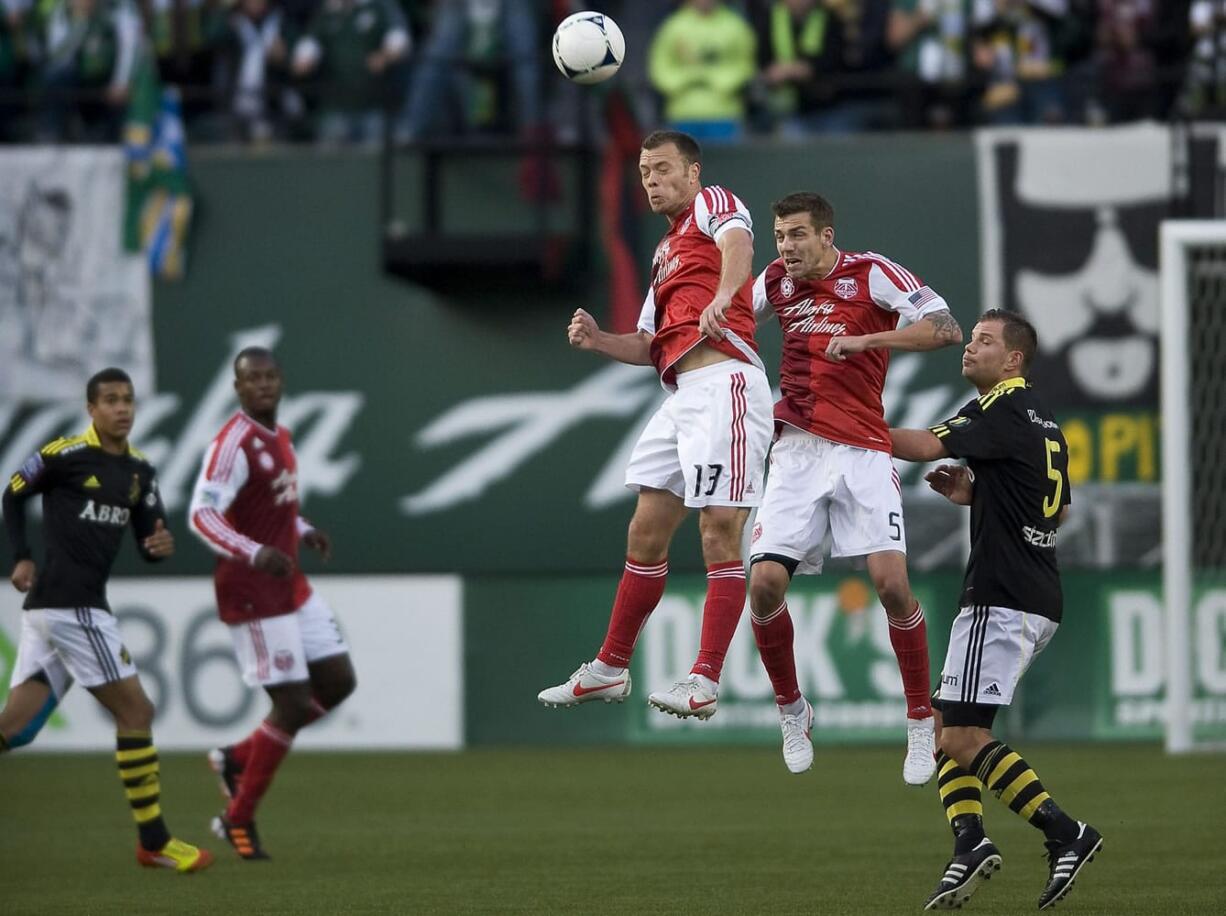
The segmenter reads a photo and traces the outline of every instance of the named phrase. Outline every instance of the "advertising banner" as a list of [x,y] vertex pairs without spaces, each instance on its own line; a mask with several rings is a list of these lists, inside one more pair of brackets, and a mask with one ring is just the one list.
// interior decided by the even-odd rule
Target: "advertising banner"
[[[642,630],[632,668],[633,694],[622,704],[595,703],[569,709],[545,709],[534,700],[539,689],[558,683],[599,649],[616,585],[615,578],[477,578],[466,583],[466,693],[471,699],[466,712],[468,742],[473,745],[510,743],[773,744],[780,740],[772,689],[757,652],[746,611],[726,659],[716,715],[707,721],[676,719],[647,707],[646,696],[687,675],[698,647],[705,582],[701,577],[672,575],[665,597]],[[1160,580],[1153,572],[1112,575],[1065,574],[1065,618],[1054,638],[1021,681],[1013,704],[997,718],[997,732],[1008,737],[1040,740],[1152,740],[1162,736],[1165,671]],[[814,743],[818,745],[903,742],[905,707],[884,614],[866,578],[853,574],[796,578],[787,599],[795,630],[795,655],[800,686],[815,707]],[[1226,589],[1203,590],[1192,613],[1195,718],[1201,731],[1226,736]],[[913,575],[913,589],[925,607],[934,683],[940,674],[960,586],[959,575]]]
[[[319,577],[311,583],[337,615],[357,673],[357,689],[339,709],[305,729],[296,740],[296,747],[339,749],[454,749],[462,746],[462,682],[461,583],[457,577]],[[112,581],[108,594],[126,646],[135,662],[143,685],[158,711],[153,729],[158,746],[168,750],[205,749],[236,741],[256,726],[270,706],[262,690],[249,689],[241,682],[230,633],[218,619],[210,578],[127,579]],[[85,689],[75,685],[31,748],[46,750],[95,750],[114,746],[114,725],[109,716]],[[21,633],[20,594],[6,586],[0,593],[0,693],[6,693]]]

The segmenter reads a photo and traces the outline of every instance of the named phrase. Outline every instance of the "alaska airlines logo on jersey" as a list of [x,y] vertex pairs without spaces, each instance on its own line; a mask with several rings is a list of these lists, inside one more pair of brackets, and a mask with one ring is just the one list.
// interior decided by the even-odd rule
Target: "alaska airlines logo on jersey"
[[832,302],[815,303],[811,297],[796,304],[778,310],[779,318],[785,321],[786,333],[819,334],[827,334],[831,336],[838,336],[846,334],[847,329],[844,323],[830,320],[829,316],[835,314],[838,305]]
[[274,502],[276,506],[298,501],[297,484],[297,474],[284,468],[279,475],[271,481],[271,487],[274,493]]
[[857,295],[858,289],[857,281],[853,278],[841,278],[835,281],[834,290],[835,294],[841,298],[845,299],[849,299]]
[[665,239],[658,247],[653,258],[653,273],[652,286],[657,287],[667,280],[680,266],[680,255],[675,255],[669,259],[670,245],[670,240]]
[[87,501],[78,517],[79,519],[104,524],[109,524],[115,526],[123,526],[127,524],[130,518],[130,512],[128,508],[95,503],[92,499]]

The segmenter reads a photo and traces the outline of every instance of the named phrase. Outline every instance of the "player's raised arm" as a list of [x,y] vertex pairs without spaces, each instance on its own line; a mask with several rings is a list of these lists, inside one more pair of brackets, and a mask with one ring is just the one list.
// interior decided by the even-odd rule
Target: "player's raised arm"
[[715,296],[700,316],[699,327],[703,334],[713,339],[721,340],[725,337],[720,325],[724,321],[733,297],[751,276],[753,255],[753,237],[749,229],[734,227],[718,235],[716,243],[721,253],[721,267],[719,283]]
[[884,258],[880,258],[870,269],[870,294],[878,307],[898,314],[911,322],[906,327],[861,336],[833,338],[827,348],[827,357],[837,362],[852,354],[871,349],[886,349],[917,352],[933,350],[961,343],[963,336],[962,330],[942,297],[904,268]]
[[[615,334],[601,330],[593,317],[583,309],[576,309],[567,330],[569,343],[576,348],[600,353],[617,361],[633,365],[651,365],[650,346],[654,330],[644,329],[644,320],[641,316],[638,330],[629,334]],[[651,318],[654,322],[654,304],[651,304],[652,313]],[[644,314],[648,310],[645,303]],[[650,295],[647,302],[652,303]]]

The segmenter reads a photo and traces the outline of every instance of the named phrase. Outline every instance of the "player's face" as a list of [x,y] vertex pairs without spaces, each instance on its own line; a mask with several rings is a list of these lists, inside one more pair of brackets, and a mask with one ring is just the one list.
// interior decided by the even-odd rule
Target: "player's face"
[[640,157],[640,176],[650,207],[654,213],[671,216],[682,211],[697,193],[700,168],[699,163],[688,163],[674,144],[667,143],[654,149],[642,149]]
[[134,420],[135,412],[134,391],[132,385],[126,382],[103,382],[98,387],[96,399],[86,405],[94,427],[101,436],[122,441],[128,437]]
[[247,413],[259,415],[274,413],[282,396],[283,381],[280,368],[275,360],[265,357],[246,357],[238,364],[235,382],[235,389],[241,406]]
[[1020,352],[1008,348],[1004,340],[1003,325],[1000,321],[984,321],[976,324],[965,347],[962,362],[962,375],[979,389],[986,390],[1005,378],[1015,374],[1020,358]]
[[820,275],[822,260],[833,246],[833,229],[828,227],[818,230],[814,225],[811,215],[806,212],[776,217],[774,228],[777,250],[790,277],[798,279],[808,279]]

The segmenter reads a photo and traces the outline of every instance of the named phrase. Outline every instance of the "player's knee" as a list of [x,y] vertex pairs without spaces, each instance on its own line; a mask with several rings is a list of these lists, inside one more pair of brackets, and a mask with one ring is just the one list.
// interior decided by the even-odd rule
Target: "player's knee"
[[627,555],[640,563],[654,563],[663,561],[666,557],[670,534],[663,531],[659,525],[653,524],[651,520],[636,514],[631,520],[628,531],[627,546]]
[[313,698],[309,690],[280,696],[274,702],[276,718],[281,727],[293,733],[303,727],[310,722],[315,713]]
[[316,695],[319,702],[324,708],[330,710],[337,706],[350,696],[356,688],[356,677],[351,669],[343,674],[338,676],[319,688]]
[[709,566],[713,563],[728,562],[741,556],[741,526],[738,519],[731,517],[704,518],[700,533],[704,560]]
[[910,588],[908,577],[904,574],[890,574],[877,579],[874,583],[878,596],[883,608],[892,616],[906,617],[914,612],[915,600]]
[[786,574],[775,575],[765,569],[761,563],[752,568],[749,588],[752,614],[757,617],[765,617],[776,610],[784,601],[788,582]]
[[965,769],[970,767],[978,748],[977,729],[961,727],[946,727],[941,730],[938,741],[939,748],[945,755],[952,759]]
[[117,729],[127,731],[151,731],[155,713],[155,709],[152,702],[144,693],[140,693],[129,698],[122,708],[117,711],[115,716]]

